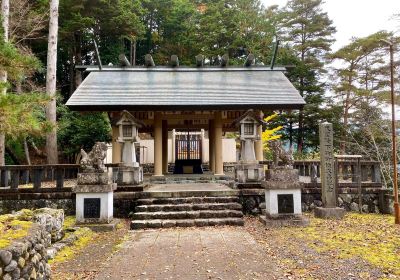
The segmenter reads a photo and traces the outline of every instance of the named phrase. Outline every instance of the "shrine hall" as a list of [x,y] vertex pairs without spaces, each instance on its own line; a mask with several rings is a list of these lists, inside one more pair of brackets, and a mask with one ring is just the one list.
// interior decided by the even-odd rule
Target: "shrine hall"
[[[179,63],[172,63],[168,66],[155,66],[151,56],[146,56],[146,66],[130,66],[127,62],[117,66],[81,66],[89,73],[67,102],[67,107],[77,111],[99,111],[108,113],[112,127],[112,163],[120,163],[124,158],[124,153],[132,153],[132,151],[124,149],[120,139],[132,133],[132,129],[125,122],[133,122],[137,128],[137,136],[153,140],[154,166],[154,176],[163,176],[169,172],[177,174],[202,173],[202,166],[206,161],[212,174],[223,175],[225,135],[240,131],[235,122],[250,110],[262,120],[265,113],[277,110],[292,110],[301,109],[306,103],[285,75],[286,67],[277,67],[257,66],[248,58],[243,66],[229,66],[223,63],[219,66],[205,66],[201,62],[195,67],[179,66]],[[263,147],[261,136],[263,128],[260,122],[256,127],[245,127],[245,133],[258,135],[254,145],[255,156],[258,161],[263,161]],[[174,171],[169,170],[167,163],[173,159]],[[168,148],[168,139],[172,136],[172,148]]]

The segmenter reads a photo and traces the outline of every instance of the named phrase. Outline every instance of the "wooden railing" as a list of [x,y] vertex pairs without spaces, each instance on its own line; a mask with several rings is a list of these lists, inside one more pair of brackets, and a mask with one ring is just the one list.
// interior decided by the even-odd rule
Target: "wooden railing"
[[[0,192],[5,190],[10,191],[19,189],[23,185],[32,184],[27,186],[30,190],[37,191],[65,190],[65,180],[76,179],[79,169],[79,165],[73,164],[60,164],[56,165],[18,165],[0,166]],[[381,188],[382,186],[379,162],[373,161],[360,161],[360,169],[356,160],[344,160],[337,162],[338,175],[337,177],[338,187],[346,188],[356,188],[359,184],[358,178],[361,178],[361,184],[363,188]],[[299,170],[299,174],[306,183],[306,188],[320,188],[320,162],[317,160],[302,160],[294,162],[294,168]],[[114,168],[113,180],[118,170],[118,164],[106,164],[107,169]],[[261,163],[271,167],[273,161],[263,161]]]
[[[337,182],[339,182],[339,187],[341,185],[345,186],[354,184],[355,186],[358,182],[358,178],[361,178],[361,183],[373,183],[378,185],[382,183],[381,178],[381,173],[380,166],[379,162],[375,161],[360,161],[360,168],[358,168],[358,160],[336,160],[337,178]],[[310,182],[315,184],[319,182],[321,172],[320,161],[318,160],[297,160],[294,164],[294,168],[299,170],[299,175],[305,177],[309,177]],[[272,166],[272,161],[263,161],[262,164],[267,165],[270,169]]]
[[[16,190],[25,184],[27,189],[31,189],[38,191],[45,189],[54,189],[59,190],[65,188],[65,180],[76,180],[80,165],[76,164],[57,164],[55,165],[14,165],[0,166],[0,191],[4,191],[5,188],[12,190]],[[107,164],[106,167],[111,168],[118,166],[113,164]],[[43,183],[47,183],[45,187],[43,189]]]

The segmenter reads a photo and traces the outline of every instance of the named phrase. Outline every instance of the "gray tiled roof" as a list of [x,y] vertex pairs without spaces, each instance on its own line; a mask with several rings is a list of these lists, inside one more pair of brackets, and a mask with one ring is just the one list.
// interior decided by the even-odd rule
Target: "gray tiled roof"
[[104,69],[100,71],[92,71],[69,99],[66,105],[75,110],[100,110],[104,111],[129,109],[131,110],[192,109],[297,109],[302,107],[305,103],[302,97],[281,71],[272,71],[268,68],[252,67],[248,68],[134,68]]

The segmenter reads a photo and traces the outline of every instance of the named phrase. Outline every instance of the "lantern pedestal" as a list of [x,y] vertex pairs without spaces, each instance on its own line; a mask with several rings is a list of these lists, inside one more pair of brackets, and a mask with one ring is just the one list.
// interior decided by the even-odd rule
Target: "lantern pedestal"
[[264,167],[262,164],[258,164],[257,162],[250,163],[246,162],[239,162],[235,167],[235,178],[238,183],[248,183],[261,182],[264,178]]
[[118,186],[122,186],[139,185],[143,183],[143,168],[140,166],[130,166],[120,165],[120,167],[118,167],[117,176],[117,182]]

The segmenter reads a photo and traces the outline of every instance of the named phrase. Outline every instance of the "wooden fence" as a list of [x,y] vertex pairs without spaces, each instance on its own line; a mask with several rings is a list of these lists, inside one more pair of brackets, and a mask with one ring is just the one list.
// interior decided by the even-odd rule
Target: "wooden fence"
[[[65,180],[76,179],[79,169],[79,165],[71,164],[60,164],[56,165],[34,165],[0,166],[0,192],[14,190],[18,190],[22,185],[33,184],[30,188],[38,192],[42,191],[49,192],[52,190],[65,190]],[[379,162],[373,161],[361,161],[359,167],[356,160],[347,160],[337,162],[337,171],[338,169],[337,182],[339,188],[357,188],[359,185],[358,177],[361,179],[361,186],[364,188],[382,188],[381,174]],[[306,189],[320,189],[320,162],[315,160],[305,160],[301,161],[295,161],[294,168],[299,170],[299,174],[306,185]],[[273,161],[263,161],[261,163],[271,167]],[[119,165],[114,164],[107,164],[106,168],[114,168]]]

